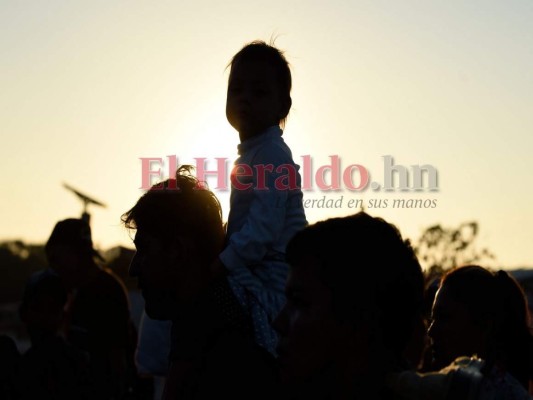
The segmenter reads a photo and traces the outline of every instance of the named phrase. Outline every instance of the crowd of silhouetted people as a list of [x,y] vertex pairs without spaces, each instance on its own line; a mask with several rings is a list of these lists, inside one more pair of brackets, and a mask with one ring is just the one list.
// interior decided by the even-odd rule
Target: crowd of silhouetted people
[[[426,296],[427,282],[411,246],[395,226],[363,212],[313,223],[298,231],[288,243],[285,256],[290,267],[285,289],[286,300],[271,325],[278,337],[274,355],[257,341],[251,316],[232,293],[225,271],[212,268],[213,260],[225,245],[220,206],[212,191],[198,190],[196,178],[181,168],[174,179],[165,182],[167,189],[149,190],[123,218],[128,227],[137,230],[135,241],[137,252],[130,266],[146,301],[146,319],[139,336],[131,321],[126,291],[120,280],[98,262],[99,255],[93,248],[89,223],[81,219],[67,219],[57,223],[45,247],[49,267],[29,277],[19,311],[31,339],[31,346],[22,356],[8,336],[0,337],[2,399],[153,399],[152,376],[165,376],[164,399],[210,399],[216,396],[243,399],[527,399],[531,377],[531,337],[527,304],[522,287],[507,273],[473,265],[461,266],[442,275],[435,296]],[[140,350],[153,359],[152,364],[140,360]],[[180,191],[167,188],[172,181],[180,186]],[[428,300],[432,302],[431,315],[425,313]]]
[[110,272],[93,245],[90,226],[85,219],[70,218],[57,222],[45,246],[48,265],[28,280],[19,311],[31,339],[31,347],[21,355],[11,337],[0,335],[0,399],[84,399],[115,400],[154,399],[154,378],[164,379],[163,400],[211,400],[217,398],[239,400],[315,400],[530,399],[530,385],[533,380],[531,328],[526,297],[519,283],[503,270],[493,271],[478,265],[457,266],[441,276],[436,287],[429,285],[414,251],[397,226],[364,212],[308,223],[302,201],[301,179],[291,151],[282,138],[284,123],[291,107],[291,73],[283,52],[263,42],[251,42],[231,59],[226,112],[229,122],[240,134],[239,154],[232,175],[229,221],[223,221],[221,206],[215,194],[185,166],[178,167],[175,176],[152,186],[120,217],[125,228],[133,232],[136,251],[130,266],[130,276],[137,278],[146,309],[139,330],[132,323],[127,293],[122,281]]

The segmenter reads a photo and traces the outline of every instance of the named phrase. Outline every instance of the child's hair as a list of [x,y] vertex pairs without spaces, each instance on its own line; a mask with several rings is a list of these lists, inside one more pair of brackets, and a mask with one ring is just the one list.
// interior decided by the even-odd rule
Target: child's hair
[[[285,57],[284,52],[275,47],[273,41],[269,44],[261,40],[256,40],[247,44],[237,53],[233,57],[227,67],[233,68],[238,62],[249,61],[257,61],[267,63],[273,67],[276,73],[281,95],[290,101],[290,94],[292,86],[292,79],[290,65]],[[287,118],[286,114],[279,122],[280,125],[283,129]]]

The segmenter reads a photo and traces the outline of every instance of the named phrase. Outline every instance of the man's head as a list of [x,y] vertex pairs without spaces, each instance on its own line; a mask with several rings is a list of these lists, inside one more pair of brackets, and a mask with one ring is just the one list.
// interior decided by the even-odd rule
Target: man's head
[[146,312],[152,319],[173,319],[179,311],[195,300],[204,287],[209,283],[210,277],[209,267],[222,248],[224,237],[221,208],[220,204],[215,195],[190,174],[192,167],[182,165],[176,173],[176,177],[155,185],[138,200],[134,207],[122,216],[122,220],[127,228],[136,230],[135,243],[137,251],[130,267],[130,275],[138,278],[145,301]]
[[94,263],[94,258],[102,259],[101,255],[94,249],[92,239],[90,226],[84,219],[70,218],[58,222],[55,226],[45,246],[45,251],[49,264],[61,277],[68,286],[75,285],[84,274],[86,268]]
[[287,246],[287,259],[291,268],[286,287],[287,302],[274,324],[280,335],[279,350],[282,376],[286,382],[308,381],[315,379],[326,371],[348,369],[354,374],[363,374],[375,368],[374,362],[380,363],[380,368],[392,368],[400,363],[407,343],[413,331],[423,298],[423,276],[421,268],[408,242],[403,240],[399,231],[394,226],[379,218],[374,218],[362,212],[352,216],[325,220],[310,226],[296,234]]

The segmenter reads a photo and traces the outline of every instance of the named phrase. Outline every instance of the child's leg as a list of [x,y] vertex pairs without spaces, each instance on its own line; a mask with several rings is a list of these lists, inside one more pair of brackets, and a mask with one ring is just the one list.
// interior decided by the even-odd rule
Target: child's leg
[[288,272],[288,266],[282,262],[270,262],[253,268],[254,269],[242,269],[232,271],[228,277],[228,281],[240,303],[249,314],[253,322],[256,342],[274,355],[277,342],[277,334],[270,324],[280,311],[285,302],[285,298],[284,289]]

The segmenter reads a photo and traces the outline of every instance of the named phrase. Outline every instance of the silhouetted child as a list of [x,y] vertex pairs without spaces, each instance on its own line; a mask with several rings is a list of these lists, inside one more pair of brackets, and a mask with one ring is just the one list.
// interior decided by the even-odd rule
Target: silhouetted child
[[300,169],[293,160],[291,151],[282,138],[284,124],[291,107],[291,73],[288,62],[280,50],[261,41],[255,41],[244,46],[231,60],[226,107],[227,120],[239,133],[238,157],[231,175],[232,186],[230,201],[230,210],[227,227],[227,244],[214,266],[215,270],[223,266],[228,272],[228,279],[232,289],[241,304],[252,317],[256,342],[274,354],[277,336],[270,323],[280,310],[285,300],[284,287],[288,272],[288,267],[285,262],[285,247],[292,236],[307,225],[302,199]]
[[92,381],[90,377],[89,360],[88,354],[67,343],[60,333],[64,318],[64,310],[67,300],[67,292],[60,277],[48,270],[38,272],[31,276],[26,286],[23,300],[20,310],[21,319],[26,325],[31,341],[31,347],[22,357],[20,376],[22,399],[81,399],[94,398],[92,394]]

